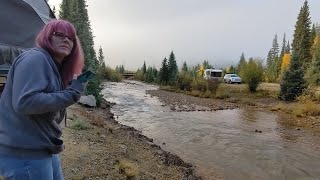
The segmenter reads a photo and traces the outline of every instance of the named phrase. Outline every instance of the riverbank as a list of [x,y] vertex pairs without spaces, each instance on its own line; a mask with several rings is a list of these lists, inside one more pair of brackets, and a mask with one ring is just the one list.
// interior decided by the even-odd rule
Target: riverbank
[[[124,126],[116,122],[117,117],[110,113],[110,106],[106,110],[85,108],[78,105],[68,108],[68,115],[67,128],[64,129],[64,137],[66,148],[62,155],[63,167],[66,179],[171,179],[201,179],[194,175],[193,167],[189,164],[184,162],[178,157],[164,151],[150,139],[144,136],[138,131],[130,127]],[[214,111],[228,109],[246,108],[251,109],[256,108],[260,111],[267,111],[271,113],[284,113],[282,112],[271,112],[270,108],[275,106],[279,102],[276,98],[268,97],[257,98],[248,96],[238,97],[231,97],[223,99],[207,99],[194,97],[181,93],[177,93],[160,90],[153,90],[145,92],[153,96],[157,96],[162,103],[174,112],[187,111]],[[299,118],[292,115],[288,114],[286,118],[288,122],[282,122],[294,129],[290,133],[289,139],[294,136],[299,137],[304,124],[312,124],[307,122],[308,117],[303,117]],[[83,119],[82,122],[91,123],[90,128],[86,130],[75,130],[74,127],[80,128],[87,125],[81,125],[74,126],[74,122]],[[265,133],[272,132],[273,130],[262,130],[262,133],[255,133],[255,126],[250,130],[249,137],[256,136],[264,138]],[[131,88],[130,90],[137,90],[139,97],[148,98],[140,88]],[[129,101],[132,94],[129,93],[124,95],[124,102]],[[218,168],[216,179],[222,179],[227,176],[220,175]],[[314,123],[319,117],[312,117],[316,120],[309,121]],[[122,89],[113,89],[119,93]],[[220,156],[224,155],[225,151],[221,151]],[[125,86],[119,86],[123,89],[127,90]],[[250,145],[254,146],[261,141]],[[196,165],[198,169],[202,165]],[[317,126],[311,130],[317,129],[318,125]],[[276,129],[277,132],[284,132]],[[144,104],[139,104],[140,108]],[[226,173],[222,169],[221,173]],[[278,126],[282,128],[286,126]],[[116,85],[111,85],[110,88]],[[294,124],[297,122],[301,124]]]
[[[298,102],[284,103],[286,102],[281,101],[275,97],[269,95],[270,94],[275,94],[276,89],[272,83],[273,87],[267,87],[266,84],[262,92],[268,95],[259,95],[259,96],[244,93],[241,97],[241,94],[235,91],[232,97],[222,99],[202,98],[196,97],[182,93],[179,93],[166,90],[148,90],[146,93],[159,98],[160,101],[170,108],[170,110],[179,112],[184,111],[212,111],[229,109],[242,108],[256,109],[268,112],[281,113],[288,117],[283,119],[282,119],[280,123],[289,128],[298,130],[303,129],[309,130],[320,135],[320,115],[309,115],[303,113],[303,109],[307,109],[304,111],[311,111],[314,109],[318,111],[319,105],[315,104],[309,105],[304,105]],[[229,89],[236,88],[240,89],[241,87],[238,85],[227,85]],[[287,107],[288,110],[285,110],[284,107]]]
[[193,167],[191,164],[185,162],[177,156],[163,150],[150,139],[133,128],[119,124],[114,118],[110,110],[110,104],[106,109],[92,108],[86,108],[77,104],[68,108],[67,125],[64,129],[63,137],[65,144],[65,149],[61,155],[63,170],[65,179],[131,179],[150,180],[154,179],[159,180],[180,180],[184,179],[189,180],[196,180],[201,178],[195,175]]

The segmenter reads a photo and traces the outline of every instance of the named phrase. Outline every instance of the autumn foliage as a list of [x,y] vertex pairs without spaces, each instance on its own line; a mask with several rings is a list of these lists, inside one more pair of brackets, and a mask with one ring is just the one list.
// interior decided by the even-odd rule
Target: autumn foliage
[[286,71],[287,70],[290,63],[291,56],[290,53],[286,53],[283,55],[281,67],[281,71],[282,73]]

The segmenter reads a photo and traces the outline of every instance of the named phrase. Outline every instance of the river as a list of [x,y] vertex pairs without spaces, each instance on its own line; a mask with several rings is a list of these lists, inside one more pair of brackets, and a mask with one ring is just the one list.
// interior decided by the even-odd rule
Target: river
[[286,179],[290,180],[295,179],[308,179],[313,180],[320,179],[320,137],[310,132],[293,128],[289,128],[280,123],[282,118],[288,118],[287,116],[268,111],[241,109],[210,111],[174,112],[162,104],[157,97],[152,97],[144,92],[147,90],[154,90],[159,87],[134,81],[127,81],[119,83],[106,83],[103,92],[104,96],[108,101],[117,103],[112,109],[117,121],[123,124],[134,127],[148,137],[153,138],[155,143],[159,145],[164,149],[178,155],[184,160],[191,163],[196,166],[196,172],[205,179],[235,179],[239,180],[264,179]]

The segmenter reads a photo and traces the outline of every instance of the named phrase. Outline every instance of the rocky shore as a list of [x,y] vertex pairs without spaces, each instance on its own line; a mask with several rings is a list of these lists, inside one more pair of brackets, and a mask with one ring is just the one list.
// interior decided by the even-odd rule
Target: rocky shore
[[[110,110],[112,104],[109,103],[105,109],[95,108],[87,108],[77,104],[68,108],[68,114],[63,136],[65,144],[65,149],[61,155],[63,170],[65,179],[108,179],[112,180],[117,179],[162,180],[198,180],[203,179],[194,173],[194,167],[190,164],[185,162],[177,156],[163,150],[157,145],[153,143],[153,140],[145,136],[140,132],[131,127],[119,124],[114,118]],[[75,122],[82,122],[82,125],[75,126]],[[83,130],[76,130],[80,127],[88,127]]]
[[159,100],[169,107],[171,111],[178,111],[176,112],[185,111],[212,111],[230,109],[238,108],[241,106],[238,104],[234,103],[223,100],[216,99],[202,98],[190,96],[182,93],[178,93],[162,90],[147,90],[146,93],[159,98]]

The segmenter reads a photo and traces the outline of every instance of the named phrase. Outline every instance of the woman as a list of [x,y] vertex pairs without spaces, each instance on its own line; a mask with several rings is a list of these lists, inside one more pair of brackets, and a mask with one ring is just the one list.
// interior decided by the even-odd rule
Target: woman
[[65,115],[65,108],[77,102],[79,99],[84,89],[84,84],[73,78],[81,73],[84,63],[84,58],[82,49],[74,27],[71,23],[63,20],[52,20],[40,31],[36,39],[36,43],[37,47],[22,53],[14,62],[9,72],[5,88],[0,100],[0,178],[9,179],[22,180],[58,180],[63,179],[60,160],[58,154],[64,149],[63,142],[60,138],[61,132],[60,124]]

